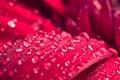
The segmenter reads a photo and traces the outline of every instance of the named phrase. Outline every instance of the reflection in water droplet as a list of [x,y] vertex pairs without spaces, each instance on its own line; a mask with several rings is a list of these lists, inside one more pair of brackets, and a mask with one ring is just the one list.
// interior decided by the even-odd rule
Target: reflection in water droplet
[[12,28],[15,28],[16,24],[15,26],[15,22],[17,22],[17,19],[13,19],[13,20],[8,21],[8,25]]
[[19,65],[22,65],[26,60],[23,58],[17,61],[18,66]]
[[120,70],[115,71],[120,75]]
[[3,33],[5,30],[4,28],[3,28],[0,29]]
[[76,50],[76,49],[73,45],[69,45],[68,48],[70,50]]
[[92,46],[88,45],[88,48],[91,50],[93,50]]
[[33,72],[36,74],[39,72],[39,68],[33,68]]
[[41,24],[42,24],[40,20],[35,21],[32,25],[31,25],[34,30],[36,31],[40,29]]
[[27,73],[26,78],[29,79],[30,77],[29,73],[28,75]]
[[107,80],[111,80],[108,78],[104,79]]
[[50,61],[52,62],[56,62],[56,58],[54,58]]
[[34,56],[31,61],[33,62],[31,63],[36,63],[38,61],[38,57],[36,56]]
[[24,41],[23,44],[25,47],[29,47],[31,45],[26,41]]
[[69,66],[70,62],[71,61],[67,61],[66,63],[65,61],[65,66]]
[[62,52],[67,52],[68,51],[67,47],[63,47],[62,50]]
[[39,51],[36,52],[37,55],[41,55],[41,52]]
[[96,52],[92,54],[93,58],[100,56],[102,56],[102,53],[100,52]]
[[9,2],[10,7],[11,6],[14,6],[14,3],[13,2]]
[[23,61],[22,63],[22,60],[18,60],[17,64],[20,65],[22,65]]
[[49,70],[51,67],[51,63],[44,63],[44,68],[45,70]]
[[61,73],[65,74],[67,72],[64,71]]
[[41,76],[44,76],[44,73],[40,73]]
[[71,77],[73,77],[74,72],[69,72],[68,76],[69,75]]
[[60,67],[60,64],[57,64],[57,67]]
[[16,50],[16,52],[22,52],[23,50],[23,48],[18,48],[14,50]]

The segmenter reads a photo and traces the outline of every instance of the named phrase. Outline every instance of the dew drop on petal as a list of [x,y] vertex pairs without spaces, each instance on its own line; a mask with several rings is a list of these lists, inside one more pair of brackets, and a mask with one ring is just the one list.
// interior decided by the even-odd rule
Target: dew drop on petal
[[59,80],[65,80],[61,77],[59,77]]
[[44,76],[44,73],[40,73],[41,76]]
[[120,70],[115,71],[120,75]]
[[3,33],[5,30],[4,28],[3,28],[0,29]]
[[71,77],[73,77],[74,72],[70,72],[67,74]]
[[66,74],[66,72],[64,71],[61,73]]
[[91,50],[93,50],[92,46],[88,45],[88,48]]
[[102,7],[98,0],[94,0],[93,3],[98,10],[101,10]]
[[102,53],[98,51],[99,52],[96,52],[92,54],[93,58],[100,56],[102,56]]
[[68,60],[66,63],[65,61],[65,66],[69,66],[70,62]]
[[51,67],[51,63],[44,63],[44,68],[45,70],[49,70]]
[[41,55],[41,53],[42,52],[38,51],[37,50],[36,55]]
[[17,63],[19,66],[23,64],[25,61],[25,59],[23,58],[19,60],[18,59]]
[[38,57],[36,56],[35,56],[31,59],[32,63],[36,63],[38,61]]
[[17,64],[20,65],[24,64],[23,63],[22,60],[18,60]]
[[13,19],[13,20],[8,21],[8,25],[12,28],[15,28],[16,24],[14,23],[17,22],[17,19]]
[[24,41],[23,44],[25,47],[29,47],[31,45],[26,41]]
[[73,45],[69,45],[68,48],[70,50],[76,50],[76,49]]
[[109,78],[105,78],[105,80],[111,80]]
[[57,64],[58,69],[60,66],[60,64]]
[[63,47],[62,50],[62,52],[67,52],[68,51],[67,47]]
[[26,78],[29,79],[30,77],[29,73],[28,75],[27,73]]
[[54,58],[50,61],[52,62],[56,62],[56,58]]
[[16,50],[15,48],[16,52],[22,52],[23,50],[23,48],[16,48]]
[[33,68],[33,72],[36,74],[39,72],[39,68]]
[[13,2],[9,2],[10,7],[11,6],[14,6],[14,3]]
[[25,53],[29,55],[31,54],[31,51],[29,51],[27,52]]

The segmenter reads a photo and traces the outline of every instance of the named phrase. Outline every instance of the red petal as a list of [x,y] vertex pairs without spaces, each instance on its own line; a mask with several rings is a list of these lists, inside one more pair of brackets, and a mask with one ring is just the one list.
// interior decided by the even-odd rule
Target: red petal
[[[67,79],[67,80],[71,79],[84,70],[93,64],[101,60],[112,56],[116,56],[118,54],[117,53],[109,51],[106,46],[106,44],[102,42],[95,39],[89,39],[88,35],[85,33],[80,34],[80,36],[74,37],[73,37],[69,34],[65,32],[60,32],[62,33],[57,34],[54,32],[47,33],[42,31],[38,33],[39,34],[29,36],[25,39],[23,41],[19,41],[14,44],[9,50],[9,48],[0,55],[0,71],[1,73],[0,78],[4,80],[9,79],[14,80],[14,79],[18,80],[25,79],[32,79],[36,80],[41,79],[45,80],[52,79],[58,80],[59,79],[64,80],[62,79]],[[7,52],[7,56],[6,54]]]
[[88,79],[89,80],[96,80],[100,79],[104,80],[102,79],[109,80],[119,80],[120,78],[120,58],[111,58],[106,60],[101,64],[100,64],[89,74]]

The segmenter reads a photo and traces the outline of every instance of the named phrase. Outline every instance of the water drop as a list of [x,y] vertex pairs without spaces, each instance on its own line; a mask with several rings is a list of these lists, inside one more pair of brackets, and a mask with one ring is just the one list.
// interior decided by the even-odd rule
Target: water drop
[[1,31],[4,32],[6,30],[3,28],[1,28]]
[[114,61],[114,63],[119,65],[120,63],[118,61]]
[[22,60],[18,60],[17,64],[20,65],[22,65],[23,61],[22,63]]
[[95,58],[99,56],[102,56],[102,53],[98,51],[92,54],[93,58]]
[[44,73],[40,73],[41,76],[44,76]]
[[50,61],[52,62],[56,62],[56,58],[54,58]]
[[57,48],[53,45],[49,47],[53,48],[51,49],[53,49]]
[[39,72],[39,68],[33,68],[33,72],[36,74]]
[[60,64],[57,64],[57,67],[60,67]]
[[10,7],[11,6],[14,6],[14,3],[13,2],[9,2]]
[[91,50],[93,50],[92,46],[88,45],[88,48]]
[[102,8],[102,7],[99,1],[98,0],[94,0],[93,3],[95,7],[99,10],[103,9]]
[[67,72],[64,71],[61,73],[65,74]]
[[61,77],[59,77],[59,80],[65,80]]
[[67,52],[68,51],[67,47],[63,47],[62,50],[62,52]]
[[51,63],[44,63],[44,68],[45,70],[49,70],[51,67]]
[[29,79],[30,77],[29,73],[28,75],[27,73],[26,78]]
[[31,54],[31,51],[29,51],[27,52],[25,53],[29,55]]
[[111,80],[108,78],[104,79],[107,80]]
[[16,52],[22,52],[23,50],[23,48],[18,48],[14,50],[16,50]]
[[74,73],[75,72],[70,72],[67,74],[71,77],[73,77]]
[[35,21],[32,25],[31,25],[34,30],[37,31],[39,30],[42,23],[40,20]]
[[16,24],[15,26],[15,22],[17,22],[17,19],[13,19],[13,20],[8,21],[8,25],[12,28],[15,28]]
[[80,34],[80,36],[87,40],[89,39],[89,35],[86,33],[84,32]]
[[31,61],[33,62],[31,63],[36,63],[38,61],[38,57],[36,56],[34,56]]
[[115,71],[120,75],[120,70]]
[[43,56],[39,57],[42,59],[45,57]]
[[77,69],[81,69],[81,66],[77,66]]
[[76,49],[73,45],[69,45],[68,48],[70,50],[76,50]]
[[41,52],[39,51],[36,52],[37,55],[41,55]]
[[69,66],[70,62],[68,60],[66,63],[65,61],[65,66]]
[[26,41],[24,41],[23,44],[25,47],[29,47],[31,45]]
[[24,61],[25,63],[25,59],[23,58],[17,61],[17,63],[18,65],[22,65],[23,63]]

